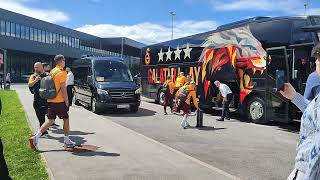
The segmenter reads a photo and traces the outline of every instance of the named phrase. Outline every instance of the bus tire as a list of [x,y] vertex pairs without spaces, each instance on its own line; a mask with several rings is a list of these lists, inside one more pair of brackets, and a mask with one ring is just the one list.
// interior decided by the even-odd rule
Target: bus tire
[[164,93],[160,90],[159,89],[157,96],[156,104],[157,103],[159,104],[162,105],[164,101],[163,98]]
[[255,97],[251,97],[246,104],[246,116],[248,120],[254,123],[259,124],[266,124],[269,122],[265,117],[265,101],[261,98],[257,96],[253,96]]

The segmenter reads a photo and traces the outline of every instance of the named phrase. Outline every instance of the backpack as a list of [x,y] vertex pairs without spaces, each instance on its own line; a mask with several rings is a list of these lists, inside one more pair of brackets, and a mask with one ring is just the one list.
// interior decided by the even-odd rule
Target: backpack
[[178,99],[180,99],[180,100],[185,102],[187,98],[188,94],[189,96],[190,91],[185,88],[178,94]]
[[56,72],[52,74],[41,79],[40,84],[39,94],[42,99],[51,99],[55,98],[60,90],[59,88],[58,93],[56,90],[54,80],[53,78],[59,73],[63,71],[59,70],[57,70]]

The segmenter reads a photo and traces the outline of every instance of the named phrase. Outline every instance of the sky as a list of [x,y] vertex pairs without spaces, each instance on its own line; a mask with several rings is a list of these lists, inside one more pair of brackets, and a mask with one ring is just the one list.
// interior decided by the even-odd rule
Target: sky
[[165,41],[171,39],[171,32],[172,16],[169,12],[173,12],[176,14],[173,21],[174,27],[174,38],[182,37],[215,29],[217,26],[244,19],[257,16],[269,16],[273,17],[278,16],[305,15],[305,9],[304,5],[307,4],[307,9],[306,13],[309,15],[320,15],[320,0],[0,0],[0,8],[6,9],[15,12],[87,33],[101,37],[127,37],[146,44],[150,44]]

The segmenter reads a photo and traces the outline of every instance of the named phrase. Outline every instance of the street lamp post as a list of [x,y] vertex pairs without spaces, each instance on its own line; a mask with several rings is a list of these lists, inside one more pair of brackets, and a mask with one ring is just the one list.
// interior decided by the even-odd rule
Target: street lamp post
[[176,14],[176,13],[172,11],[170,12],[172,19],[172,26],[171,27],[172,31],[171,36],[171,41],[173,38],[173,25],[174,17]]
[[307,4],[304,4],[305,11],[304,14],[306,17],[307,13]]

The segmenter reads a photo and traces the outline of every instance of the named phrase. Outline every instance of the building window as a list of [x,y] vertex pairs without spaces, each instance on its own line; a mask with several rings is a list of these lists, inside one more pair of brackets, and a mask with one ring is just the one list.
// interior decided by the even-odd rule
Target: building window
[[6,24],[6,36],[10,36],[10,22],[7,21]]
[[34,30],[31,26],[30,29],[30,40],[32,40],[33,42],[34,38],[34,31],[32,30]]
[[72,47],[72,38],[70,36],[68,40],[69,42],[69,47]]
[[25,37],[28,41],[30,38],[30,30],[29,32],[30,28],[26,26],[26,32],[25,30],[26,34],[25,32],[26,37]]
[[75,39],[75,48],[80,48],[80,40],[79,39]]
[[16,27],[15,29],[15,23],[10,23],[11,25],[11,36],[14,37],[15,37],[16,33],[15,32]]
[[53,44],[53,36],[51,31],[49,34],[49,43],[52,44]]
[[0,27],[1,35],[5,35],[5,29],[6,31],[5,26],[5,21],[1,20],[0,25]]
[[39,42],[43,41],[41,39],[41,31],[42,30],[38,29],[37,37],[37,41]]
[[63,37],[60,33],[59,38],[59,45],[62,45],[63,47]]
[[26,39],[25,30],[26,32],[25,27],[26,26],[21,25],[21,37],[22,39]]
[[45,32],[45,43],[50,43],[50,36],[49,32]]
[[52,37],[53,35],[52,39],[53,37],[53,44],[57,44],[56,40],[57,42],[57,37],[55,33],[53,33]]
[[43,30],[41,35],[42,43],[46,43],[46,32],[44,31]]
[[20,29],[20,24],[16,24],[16,32],[15,33],[17,38],[20,38],[21,31],[20,33],[21,30]]

